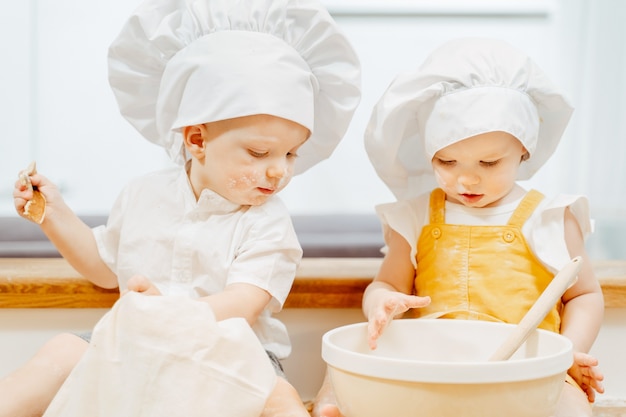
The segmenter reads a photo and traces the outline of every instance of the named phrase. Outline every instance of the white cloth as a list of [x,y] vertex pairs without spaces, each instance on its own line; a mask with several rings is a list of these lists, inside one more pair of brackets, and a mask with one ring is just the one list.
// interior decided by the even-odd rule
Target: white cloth
[[145,138],[165,148],[173,160],[183,163],[186,157],[182,143],[181,127],[255,114],[268,114],[291,120],[308,128],[313,134],[299,150],[294,170],[297,175],[331,154],[345,133],[360,99],[360,65],[356,54],[348,40],[322,4],[316,0],[145,0],[133,13],[109,48],[109,80],[122,114]]
[[184,295],[194,298],[220,293],[228,284],[247,283],[268,291],[272,298],[269,306],[259,317],[253,328],[266,349],[284,359],[290,352],[290,343],[285,326],[270,314],[280,310],[291,288],[302,252],[287,209],[278,197],[274,196],[261,206],[242,206],[232,203],[208,189],[203,190],[197,203],[183,167],[176,167],[143,176],[130,182],[120,195],[110,213],[107,225],[95,228],[94,233],[101,257],[118,277],[120,289],[125,289],[128,279],[137,273],[148,277],[164,295]]
[[208,304],[184,297],[148,296],[129,292],[97,323],[88,349],[57,394],[45,413],[44,417],[187,417],[232,416],[251,417],[260,415],[266,401],[276,382],[276,375],[266,353],[244,319],[234,318],[217,322]]
[[[554,273],[558,272],[571,260],[564,237],[564,218],[565,208],[568,207],[578,222],[584,238],[588,237],[593,231],[587,197],[576,195],[559,195],[553,198],[544,198],[522,228],[522,232],[531,250],[544,266]],[[429,223],[429,192],[415,198],[380,205],[375,208],[384,227],[389,227],[404,237],[411,247],[411,260],[416,267],[417,242],[423,226]],[[513,202],[500,206],[485,208],[475,208],[445,201],[445,222],[449,224],[470,225],[505,225],[521,201],[521,198]]]
[[431,163],[433,154],[439,149],[475,135],[492,131],[505,131],[518,138],[526,147],[531,157],[520,165],[518,180],[529,179],[549,158],[556,148],[573,112],[565,97],[550,82],[542,71],[526,54],[500,40],[475,38],[463,38],[447,42],[432,52],[417,70],[399,74],[384,93],[374,108],[365,133],[365,144],[368,155],[377,173],[398,199],[408,199],[429,191],[436,186]]

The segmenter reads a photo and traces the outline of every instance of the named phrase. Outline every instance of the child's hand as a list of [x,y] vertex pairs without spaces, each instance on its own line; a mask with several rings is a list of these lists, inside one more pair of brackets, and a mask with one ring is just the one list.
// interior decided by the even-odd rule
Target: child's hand
[[368,344],[373,351],[377,346],[377,340],[382,334],[387,325],[398,315],[404,313],[410,309],[424,307],[430,304],[430,297],[423,297],[405,294],[401,292],[385,290],[383,289],[377,297],[377,302],[374,304],[374,308],[370,309],[368,317]]
[[33,163],[25,170],[21,171],[18,175],[18,180],[15,182],[13,195],[15,208],[18,214],[22,217],[39,224],[43,222],[45,214],[49,207],[54,207],[55,202],[62,201],[62,198],[56,186],[43,176],[37,173]]
[[131,291],[140,293],[146,295],[161,295],[161,294],[157,287],[147,278],[141,275],[135,275],[130,278],[127,284],[127,290],[123,291],[122,296]]
[[604,377],[603,375],[597,367],[598,363],[597,359],[588,354],[580,352],[574,352],[574,363],[568,371],[569,375],[574,379],[587,395],[589,402],[595,402],[595,392],[603,393],[604,389],[601,382]]

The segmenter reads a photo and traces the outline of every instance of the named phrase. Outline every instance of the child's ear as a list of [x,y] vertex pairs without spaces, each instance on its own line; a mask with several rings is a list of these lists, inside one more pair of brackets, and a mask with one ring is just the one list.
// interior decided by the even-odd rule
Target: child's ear
[[182,129],[184,144],[187,150],[193,157],[197,159],[201,159],[204,157],[206,128],[204,125],[194,125],[192,126],[186,126]]
[[529,159],[530,157],[530,153],[526,149],[524,146],[523,150],[524,154],[523,152],[521,159],[521,162],[523,162]]

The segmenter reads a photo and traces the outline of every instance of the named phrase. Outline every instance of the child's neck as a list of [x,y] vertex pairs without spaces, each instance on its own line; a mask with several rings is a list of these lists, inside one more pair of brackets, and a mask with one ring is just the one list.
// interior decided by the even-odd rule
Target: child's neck
[[526,190],[517,184],[515,184],[508,194],[507,194],[500,199],[490,205],[491,207],[495,207],[505,205],[516,201],[522,198],[526,194]]

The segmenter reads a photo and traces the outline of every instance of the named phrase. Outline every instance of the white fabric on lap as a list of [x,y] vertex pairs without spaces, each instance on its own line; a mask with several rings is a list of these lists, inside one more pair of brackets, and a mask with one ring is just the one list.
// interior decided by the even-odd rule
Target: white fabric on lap
[[62,387],[44,415],[50,417],[150,417],[259,416],[275,384],[276,375],[264,349],[244,319],[236,318],[217,322],[208,304],[178,296],[147,296],[132,292],[124,295],[96,325],[89,348]]

